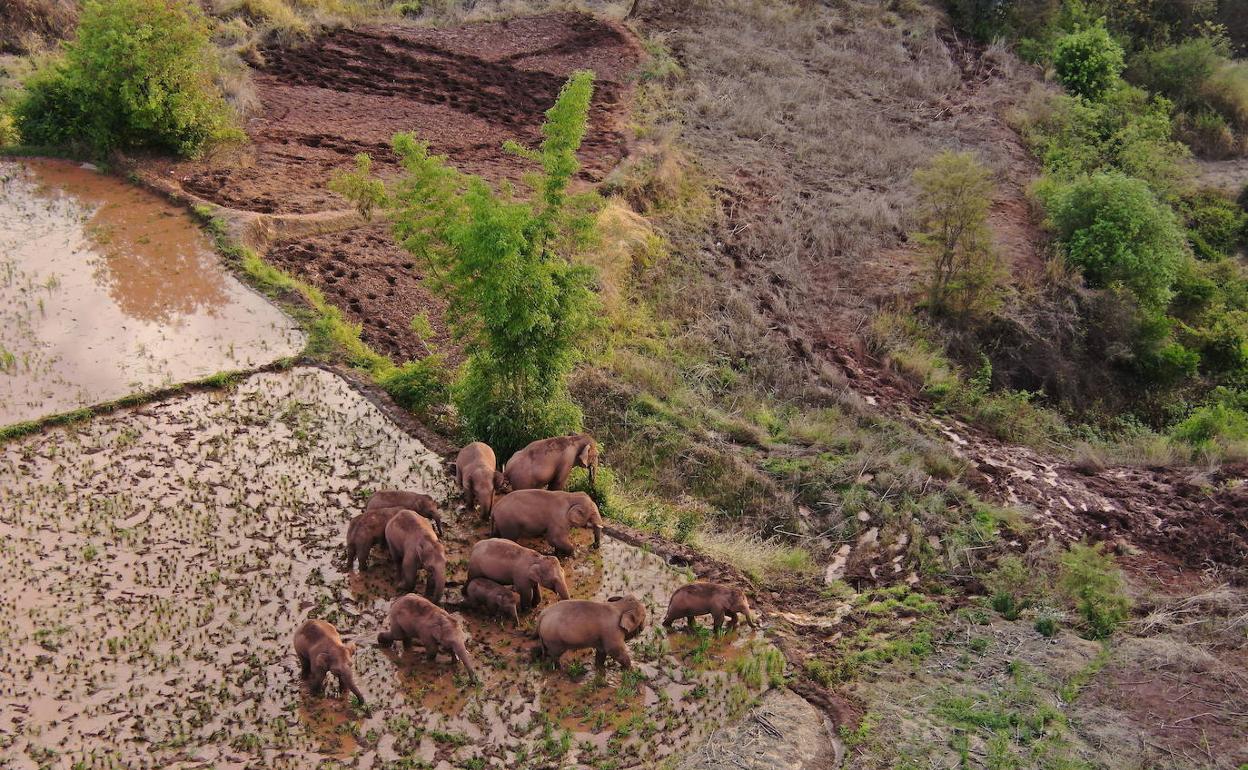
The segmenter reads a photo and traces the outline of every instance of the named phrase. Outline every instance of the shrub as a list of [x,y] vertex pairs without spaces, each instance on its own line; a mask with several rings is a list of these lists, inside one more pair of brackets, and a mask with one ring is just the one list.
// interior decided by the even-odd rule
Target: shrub
[[1241,151],[1243,144],[1220,113],[1210,110],[1200,110],[1194,114],[1182,115],[1177,119],[1176,136],[1191,147],[1195,154],[1205,159],[1224,160],[1237,156]]
[[1235,253],[1243,239],[1248,221],[1248,216],[1225,194],[1215,189],[1206,189],[1188,197],[1183,203],[1182,212],[1187,222],[1189,241],[1195,254],[1202,259],[1213,261],[1225,258]]
[[1224,64],[1207,80],[1202,90],[1202,95],[1212,109],[1220,113],[1239,132],[1248,132],[1248,62],[1235,61]]
[[586,130],[593,74],[579,71],[564,85],[542,128],[544,139],[538,151],[508,143],[509,150],[539,165],[541,171],[525,181],[535,193],[533,200],[519,199],[509,185],[496,192],[481,178],[460,173],[409,133],[396,135],[392,144],[406,173],[390,192],[368,182],[368,159],[357,159],[357,170],[336,176],[330,187],[363,205],[362,196],[389,209],[396,238],[404,248],[431,264],[435,288],[449,300],[446,315],[454,335],[471,352],[451,392],[468,435],[489,442],[504,458],[534,439],[579,430],[582,414],[569,397],[565,379],[578,358],[585,333],[594,325],[593,269],[570,261],[566,254],[585,245],[591,236],[597,200],[593,194],[570,196],[566,187],[580,166],[576,154]]
[[1126,286],[1143,306],[1162,307],[1171,297],[1171,287],[1185,255],[1184,237],[1173,211],[1157,200],[1145,182],[1116,172],[1094,174],[1066,185],[1041,191],[1050,219],[1071,263],[1079,267],[1091,286],[1097,287]]
[[15,123],[11,115],[6,113],[0,112],[0,147],[19,144],[21,140]]
[[27,143],[53,145],[82,144],[100,155],[116,148],[147,147],[189,156],[199,153],[208,142],[238,135],[233,115],[213,81],[216,57],[208,36],[208,24],[198,7],[184,0],[88,0],[83,6],[76,38],[65,45],[65,54],[29,77],[14,112],[20,133]]
[[1086,99],[1095,100],[1105,93],[1119,77],[1124,65],[1124,51],[1111,37],[1102,23],[1062,36],[1055,42],[1053,60],[1059,81],[1071,92]]
[[992,245],[987,220],[994,190],[991,173],[971,153],[944,151],[913,176],[920,191],[919,202],[920,232],[916,238],[929,250],[932,261],[932,276],[929,285],[929,299],[934,310],[962,313],[989,311],[996,302],[995,287],[999,279],[999,266]]
[[381,387],[401,406],[417,415],[427,415],[432,407],[447,403],[449,399],[450,371],[444,357],[439,354],[433,354],[383,372],[377,379]]
[[1113,557],[1100,546],[1093,546],[1081,543],[1072,545],[1070,549],[1059,557],[1059,588],[1072,603],[1083,618],[1084,629],[1090,638],[1107,638],[1129,614],[1131,602],[1125,591],[1125,583]]
[[1224,39],[1216,37],[1197,37],[1155,50],[1143,52],[1133,58],[1125,74],[1128,80],[1150,91],[1162,94],[1172,101],[1180,110],[1189,110],[1202,105],[1202,88],[1206,82],[1224,62],[1229,54],[1228,45]]
[[1238,393],[1223,389],[1216,393],[1212,402],[1193,411],[1191,415],[1171,430],[1171,437],[1198,449],[1207,449],[1216,443],[1223,444],[1248,441],[1248,394]]

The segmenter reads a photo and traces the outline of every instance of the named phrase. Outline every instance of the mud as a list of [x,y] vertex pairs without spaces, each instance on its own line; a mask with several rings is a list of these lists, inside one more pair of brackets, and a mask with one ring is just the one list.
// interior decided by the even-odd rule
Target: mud
[[621,129],[628,80],[640,57],[638,46],[622,27],[573,12],[439,29],[393,26],[337,30],[299,47],[264,49],[254,81],[261,109],[244,125],[251,144],[234,152],[222,153],[205,162],[178,164],[158,171],[176,181],[185,191],[228,208],[265,213],[305,213],[351,207],[325,188],[333,172],[349,166],[355,153],[369,152],[383,174],[397,170],[389,144],[395,132],[412,132],[461,169],[494,180],[519,178],[527,164],[501,150],[505,139],[536,145],[543,116],[571,71],[589,68],[597,75],[589,129],[581,154],[584,180],[598,180],[624,155],[625,141]]
[[185,212],[153,195],[69,162],[29,160],[20,162],[0,161],[0,408],[0,425],[23,421],[227,370],[249,369],[301,351],[304,337],[287,317],[224,270],[206,238]]
[[[761,649],[759,638],[733,632],[716,639],[666,635],[652,623],[673,590],[689,578],[658,556],[608,537],[598,553],[588,548],[589,532],[578,532],[576,556],[564,562],[573,595],[584,599],[633,592],[648,602],[652,625],[630,645],[639,676],[626,676],[613,664],[597,679],[590,650],[565,656],[563,673],[529,662],[527,633],[536,615],[524,617],[519,631],[493,619],[463,615],[484,685],[471,688],[445,656],[428,662],[420,651],[384,651],[372,646],[394,592],[393,567],[375,551],[370,572],[343,574],[342,534],[373,488],[406,486],[443,498],[450,492],[442,459],[403,432],[341,378],[318,368],[252,376],[228,393],[200,393],[119,412],[77,426],[47,431],[0,447],[0,550],[9,569],[0,587],[0,664],[9,675],[0,688],[0,734],[13,767],[106,762],[127,766],[301,767],[330,758],[359,767],[385,767],[408,757],[460,765],[478,756],[486,767],[510,766],[521,756],[534,766],[561,759],[569,765],[590,765],[609,756],[622,767],[654,766],[750,706],[759,692],[732,670]],[[354,707],[336,697],[312,698],[301,688],[290,634],[307,617],[324,617],[361,645],[354,668],[369,707]],[[453,603],[464,578],[467,549],[485,530],[474,518],[450,511],[446,541]]]

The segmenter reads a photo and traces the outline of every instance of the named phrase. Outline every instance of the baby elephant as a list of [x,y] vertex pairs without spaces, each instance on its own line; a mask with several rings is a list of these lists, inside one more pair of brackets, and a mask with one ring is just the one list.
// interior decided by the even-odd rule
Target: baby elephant
[[512,619],[514,623],[518,624],[518,594],[510,588],[484,577],[479,577],[469,581],[464,592],[466,605],[482,608],[504,617]]
[[738,588],[710,582],[694,582],[677,589],[671,597],[663,625],[670,628],[675,620],[686,617],[689,629],[696,628],[695,617],[699,615],[712,614],[714,622],[714,631],[719,631],[726,615],[729,619],[728,629],[735,629],[738,621],[737,613],[743,614],[746,621],[751,627],[758,627],[751,615],[748,601],[743,591]]
[[506,539],[492,538],[475,543],[470,553],[468,568],[468,581],[483,577],[488,578],[496,582],[514,586],[520,597],[520,613],[540,604],[540,587],[545,587],[556,592],[561,599],[569,599],[566,577],[558,558],[544,555]]
[[404,509],[413,511],[423,516],[431,521],[438,536],[442,537],[443,527],[442,514],[434,499],[428,495],[420,493],[397,490],[384,490],[373,493],[366,507],[366,511],[385,509]]
[[379,633],[378,646],[388,647],[396,641],[402,641],[405,649],[410,648],[413,642],[419,642],[425,649],[428,660],[434,660],[439,651],[446,651],[463,664],[469,676],[474,682],[478,680],[472,658],[466,650],[466,637],[456,617],[422,597],[414,594],[408,594],[393,601],[389,611],[389,630]]
[[547,607],[538,618],[536,633],[541,645],[535,650],[535,656],[545,655],[558,666],[560,658],[565,651],[593,647],[596,651],[595,666],[603,668],[608,654],[626,669],[631,667],[631,660],[625,642],[633,638],[646,626],[647,612],[643,604],[633,596],[617,597],[602,602],[585,600],[566,600]]
[[587,493],[581,492],[574,493],[536,489],[514,491],[500,499],[493,508],[493,536],[515,540],[522,537],[543,536],[561,557],[574,554],[569,530],[574,527],[593,529],[594,549],[600,546],[603,523],[598,507]]
[[414,589],[421,568],[427,572],[425,596],[434,603],[441,603],[446,581],[446,557],[445,550],[429,522],[411,511],[401,510],[392,517],[385,529],[385,537],[393,560],[398,567],[400,590],[405,592]]
[[494,451],[484,442],[473,442],[461,449],[457,456],[455,464],[457,483],[463,494],[465,503],[469,510],[480,507],[482,518],[489,519],[497,494],[506,492],[509,488],[502,473],[496,471],[496,457]]
[[353,562],[357,562],[360,572],[366,569],[369,555],[374,545],[386,545],[385,528],[393,517],[402,508],[386,508],[369,510],[354,517],[348,527],[346,536],[347,554],[347,572],[351,571]]
[[321,620],[307,620],[296,632],[294,638],[294,648],[299,659],[301,668],[301,676],[308,681],[311,692],[317,695],[321,693],[326,675],[333,671],[339,682],[340,689],[343,693],[350,691],[363,703],[365,698],[354,682],[352,664],[356,647],[354,643],[343,643],[335,627],[331,624]]

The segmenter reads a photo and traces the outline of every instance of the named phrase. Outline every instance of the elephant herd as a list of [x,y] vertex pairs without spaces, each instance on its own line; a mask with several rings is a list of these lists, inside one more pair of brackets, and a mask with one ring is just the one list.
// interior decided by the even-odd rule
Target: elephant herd
[[[519,623],[519,615],[540,604],[540,588],[554,592],[560,600],[544,609],[536,622],[534,657],[546,657],[556,664],[567,650],[595,648],[597,666],[603,666],[608,655],[625,668],[632,666],[626,643],[645,628],[647,608],[634,596],[612,597],[605,602],[571,599],[560,558],[574,554],[569,532],[574,528],[592,528],[594,549],[600,546],[603,523],[597,506],[588,494],[564,492],[573,467],[588,468],[591,485],[597,481],[598,446],[588,434],[574,434],[535,441],[514,454],[500,473],[493,449],[481,442],[471,443],[459,451],[453,468],[467,509],[491,521],[491,537],[477,542],[470,551],[462,605]],[[443,650],[461,663],[473,681],[479,681],[459,619],[442,608],[448,558],[441,540],[443,525],[441,512],[431,496],[391,489],[375,493],[363,512],[350,521],[346,535],[347,569],[366,570],[373,546],[384,546],[396,567],[401,596],[390,604],[387,630],[378,634],[378,646],[419,643],[431,661]],[[294,645],[303,677],[314,693],[319,693],[329,672],[335,674],[341,690],[365,699],[354,682],[352,663],[357,645],[343,641],[334,626],[322,620],[308,620],[295,632]],[[742,589],[708,582],[694,582],[674,591],[663,624],[667,627],[683,617],[692,629],[697,615],[711,614],[716,632],[727,617],[729,629],[736,627],[739,612],[752,627],[755,623]],[[518,538],[544,538],[557,555],[545,555],[517,543]],[[422,571],[425,577],[423,596],[412,592]]]

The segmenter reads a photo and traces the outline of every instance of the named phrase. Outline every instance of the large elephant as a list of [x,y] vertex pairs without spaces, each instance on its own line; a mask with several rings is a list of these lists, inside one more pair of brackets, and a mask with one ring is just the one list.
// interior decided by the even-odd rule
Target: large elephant
[[396,641],[402,641],[405,649],[410,648],[414,640],[424,647],[428,660],[434,660],[440,650],[445,650],[463,664],[472,681],[478,681],[473,661],[466,648],[467,639],[457,618],[426,599],[415,594],[407,594],[392,602],[389,612],[389,629],[378,634],[378,646],[388,647]]
[[480,508],[482,518],[489,519],[497,494],[509,490],[504,475],[496,470],[497,465],[494,451],[484,442],[473,442],[461,449],[457,456],[455,463],[457,483],[464,496],[465,503],[469,510]]
[[728,626],[730,630],[735,628],[738,622],[738,613],[742,614],[750,627],[758,627],[751,614],[748,601],[742,589],[730,586],[708,582],[694,582],[681,587],[672,594],[663,625],[670,628],[675,620],[685,618],[690,629],[696,628],[695,616],[709,614],[713,617],[714,631],[719,632],[725,617],[729,618]]
[[385,535],[392,559],[398,567],[400,590],[405,592],[414,589],[419,570],[423,569],[427,572],[425,596],[434,603],[441,603],[446,581],[446,558],[445,549],[428,521],[412,511],[404,510],[397,512],[386,526]]
[[565,490],[572,467],[586,467],[589,471],[591,485],[596,484],[596,473],[599,459],[597,444],[589,434],[570,434],[562,436],[534,441],[514,454],[508,461],[504,470],[504,477],[514,490],[547,488],[553,490]]
[[555,592],[562,599],[569,599],[566,577],[558,558],[544,555],[506,539],[492,538],[477,542],[470,552],[468,568],[468,580],[484,577],[501,584],[514,586],[520,597],[520,611],[524,612],[540,603],[540,586]]
[[401,508],[370,509],[354,517],[348,525],[346,536],[347,562],[347,572],[351,571],[353,562],[358,562],[359,571],[366,570],[369,555],[374,545],[386,545],[385,528]]
[[592,528],[594,537],[594,548],[600,547],[603,522],[598,507],[587,493],[581,492],[574,493],[539,489],[528,489],[513,492],[500,499],[493,510],[492,535],[512,540],[524,537],[544,537],[560,556],[568,556],[574,553],[569,531],[574,527]]
[[541,644],[534,653],[544,655],[558,666],[560,658],[566,651],[591,647],[596,650],[595,664],[603,668],[607,655],[612,656],[624,669],[631,668],[631,660],[625,642],[636,636],[645,626],[647,618],[646,608],[638,599],[631,596],[612,597],[605,602],[582,600],[560,601],[546,608],[537,619],[536,634]]
[[352,665],[356,647],[354,643],[344,643],[335,627],[324,620],[308,620],[301,625],[294,635],[293,645],[300,662],[301,677],[307,681],[313,694],[320,695],[327,674],[331,672],[338,678],[340,691],[353,693],[362,703],[366,700],[354,681]]
[[442,537],[443,527],[442,514],[435,500],[429,495],[416,492],[397,490],[382,490],[374,493],[366,506],[366,510],[399,509],[411,510],[427,518],[431,521],[438,536]]

